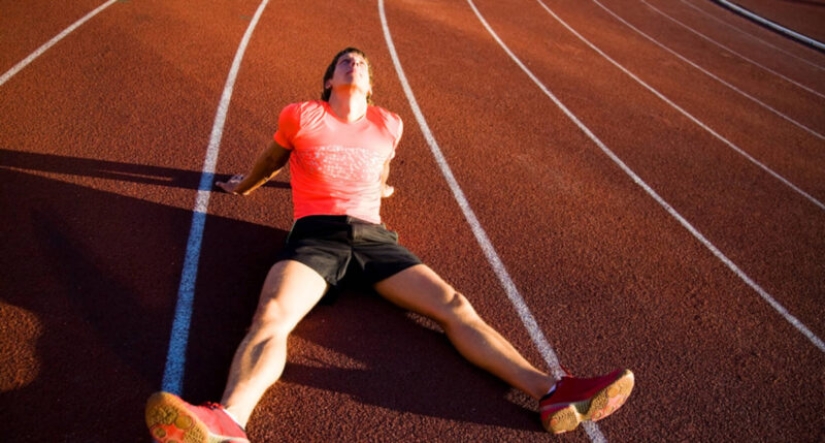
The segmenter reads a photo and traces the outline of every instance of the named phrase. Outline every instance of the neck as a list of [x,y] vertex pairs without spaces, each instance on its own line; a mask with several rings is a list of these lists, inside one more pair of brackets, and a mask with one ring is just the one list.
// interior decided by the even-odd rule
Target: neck
[[348,122],[354,122],[360,119],[366,114],[367,108],[367,103],[366,96],[362,94],[343,94],[333,91],[329,99],[330,106],[337,117]]

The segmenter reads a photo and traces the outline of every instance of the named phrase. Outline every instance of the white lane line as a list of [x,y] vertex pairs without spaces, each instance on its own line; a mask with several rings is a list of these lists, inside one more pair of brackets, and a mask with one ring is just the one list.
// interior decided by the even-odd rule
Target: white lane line
[[757,36],[738,27],[728,23],[708,12],[701,9],[695,5],[685,0],[679,0],[684,4],[692,8],[700,13],[724,26],[732,29],[772,49],[813,67],[820,70],[825,70],[825,67],[805,59],[787,51]]
[[1,86],[20,71],[53,46],[69,34],[99,13],[118,1],[119,0],[110,0],[89,13],[64,30],[59,34],[41,46],[31,54],[2,75],[0,78],[0,86]]
[[162,391],[181,394],[185,367],[186,355],[200,254],[208,207],[224,127],[235,83],[245,51],[261,15],[269,0],[263,0],[252,19],[240,43],[228,76],[217,110],[203,167],[194,209],[177,300],[162,385]]
[[[558,379],[565,375],[554,350],[548,341],[509,274],[464,194],[436,141],[416,100],[402,67],[392,39],[386,17],[383,0],[377,0],[384,36],[397,74],[414,115],[441,172],[449,186],[478,243],[495,273],[506,294],[536,347],[548,365],[553,376]],[[588,422],[584,426],[594,443],[607,442],[595,424]]]
[[748,10],[726,0],[714,0],[714,1],[759,23],[786,35],[825,52],[825,44],[804,35],[791,30],[785,27],[764,18]]
[[612,58],[579,33],[563,20],[553,11],[540,0],[536,1],[557,21],[584,43],[604,58],[653,94],[679,112],[691,121],[749,161],[782,183],[796,192],[821,209],[825,211],[825,204],[815,198],[785,178],[757,160],[735,144],[718,133],[697,118],[668,98]]
[[708,76],[750,100],[781,118],[796,126],[821,140],[825,140],[825,135],[815,131],[765,103],[747,93],[712,73],[666,46],[628,22],[611,10],[597,0],[592,0],[600,7],[622,23],[664,50]]
[[[660,196],[615,154],[557,98],[520,60],[504,43],[486,21],[474,5],[471,0],[467,0],[482,23],[495,40],[510,57],[522,70],[556,105],[589,138],[638,185],[686,229],[716,257],[721,261],[745,283],[755,291],[788,322],[806,337],[821,351],[825,354],[825,343],[800,321],[792,315],[765,290],[746,274],[682,216],[666,201]],[[570,27],[550,11],[558,20],[570,30],[575,33]]]
[[385,39],[396,71],[412,110],[425,138],[440,169],[487,259],[500,281],[534,343],[557,379],[565,374],[552,347],[547,340],[494,248],[485,231],[479,222],[437,143],[416,100],[402,67],[391,36],[385,13],[383,0],[378,0],[380,16]]
[[825,98],[825,95],[792,79],[753,60],[720,43],[709,37],[693,29],[681,22],[670,16],[644,0],[639,1],[644,4],[674,23],[701,38],[718,47],[723,49],[763,70],[772,74],[808,92],[821,98]]

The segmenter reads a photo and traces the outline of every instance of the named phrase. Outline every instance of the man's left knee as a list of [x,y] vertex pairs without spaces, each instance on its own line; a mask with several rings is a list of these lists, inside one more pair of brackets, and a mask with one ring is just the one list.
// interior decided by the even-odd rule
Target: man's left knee
[[448,298],[447,306],[448,320],[466,322],[473,321],[479,317],[467,298],[462,294],[456,291],[452,291],[452,295]]

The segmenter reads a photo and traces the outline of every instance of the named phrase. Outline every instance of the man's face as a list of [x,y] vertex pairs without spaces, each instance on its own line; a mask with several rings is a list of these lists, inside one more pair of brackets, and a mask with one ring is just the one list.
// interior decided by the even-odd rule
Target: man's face
[[348,86],[359,90],[366,94],[371,93],[371,89],[369,67],[367,61],[357,53],[351,52],[338,57],[332,79],[328,80],[328,85],[334,89],[341,86]]

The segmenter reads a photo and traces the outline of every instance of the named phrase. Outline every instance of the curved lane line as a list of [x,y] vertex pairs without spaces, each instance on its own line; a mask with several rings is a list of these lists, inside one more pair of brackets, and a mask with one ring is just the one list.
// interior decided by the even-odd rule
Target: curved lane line
[[385,13],[383,0],[378,1],[382,25],[386,42],[398,76],[415,117],[442,173],[485,255],[501,283],[533,341],[556,377],[559,378],[565,374],[552,347],[547,340],[523,299],[483,228],[478,220],[467,199],[451,170],[430,129],[416,100],[402,67],[391,36]]
[[162,391],[181,394],[185,367],[186,355],[200,254],[208,207],[224,127],[235,83],[245,51],[261,15],[269,0],[263,0],[252,19],[240,43],[226,81],[216,114],[204,163],[195,204],[175,310],[162,385]]
[[[755,165],[787,186],[802,196],[821,209],[825,211],[825,204],[815,198],[747,153],[725,137],[718,133],[694,116],[671,100],[613,59],[603,51],[593,44],[564,21],[540,0],[536,1],[557,21],[584,43],[631,78],[707,132]],[[493,32],[491,28],[489,32]]]
[[[613,152],[558,99],[520,60],[503,42],[479,12],[471,0],[467,0],[479,19],[494,39],[510,57],[522,70],[567,116],[572,122],[636,183],[686,229],[744,282],[754,290],[787,321],[813,343],[821,352],[825,353],[825,343],[801,322],[791,314],[766,291],[746,274],[660,196]],[[562,21],[556,18],[571,31],[576,33]]]
[[69,34],[99,13],[118,1],[119,0],[110,0],[89,13],[44,44],[23,60],[6,72],[0,78],[0,86],[1,86],[20,71],[53,46]]
[[[386,42],[397,74],[414,115],[441,172],[450,188],[478,243],[495,273],[507,296],[517,313],[533,342],[548,365],[554,377],[559,379],[566,374],[560,365],[558,358],[509,274],[463,192],[436,141],[416,100],[400,62],[387,22],[383,0],[378,0],[379,13]],[[583,425],[593,443],[606,443],[607,441],[595,423],[586,421]]]
[[664,17],[710,43],[725,50],[750,63],[808,92],[821,98],[825,98],[825,94],[819,92],[798,82],[747,57],[701,33],[693,29],[658,9],[644,0],[639,1],[644,4]]
[[821,140],[825,140],[825,135],[821,134],[797,121],[758,99],[712,73],[666,46],[651,36],[645,33],[627,21],[605,6],[597,0],[593,0],[595,3],[622,23],[651,42],[708,76],[750,100],[781,118],[796,126]]

